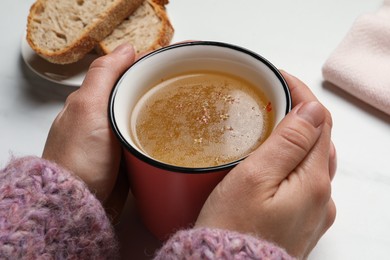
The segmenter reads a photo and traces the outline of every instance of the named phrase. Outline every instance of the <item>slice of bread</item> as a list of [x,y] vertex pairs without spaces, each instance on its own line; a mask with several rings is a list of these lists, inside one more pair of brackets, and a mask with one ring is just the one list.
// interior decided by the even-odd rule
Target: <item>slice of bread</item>
[[152,1],[164,7],[166,5],[169,3],[169,0],[154,0]]
[[65,64],[76,62],[95,47],[98,42],[102,40],[114,30],[122,21],[136,10],[145,0],[101,0],[97,1],[85,0],[37,0],[32,6],[28,17],[27,30],[27,40],[32,49],[41,56],[52,63]]
[[[146,0],[133,14],[126,19],[107,37],[98,44],[97,51],[102,54],[107,54],[111,52],[119,45],[125,42],[131,43],[133,45],[137,55],[143,54],[167,45],[171,42],[174,31],[163,5],[159,4],[152,0]],[[168,1],[160,1],[159,3],[165,4]]]

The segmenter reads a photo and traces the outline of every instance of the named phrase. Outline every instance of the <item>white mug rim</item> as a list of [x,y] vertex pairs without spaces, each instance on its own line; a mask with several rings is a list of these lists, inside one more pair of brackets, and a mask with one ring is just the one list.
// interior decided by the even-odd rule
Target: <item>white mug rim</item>
[[201,45],[205,46],[209,45],[211,46],[227,48],[244,53],[244,54],[249,55],[258,60],[268,67],[275,75],[281,84],[285,95],[286,106],[284,115],[287,115],[291,111],[292,103],[290,90],[284,78],[277,68],[270,62],[259,54],[242,47],[224,42],[210,41],[193,41],[189,42],[186,42],[174,44],[161,48],[147,54],[136,61],[119,77],[112,90],[109,101],[108,112],[110,124],[114,133],[119,140],[121,144],[126,150],[139,159],[151,165],[164,170],[182,173],[205,173],[225,170],[233,167],[246,158],[247,156],[231,162],[217,166],[201,167],[196,168],[179,166],[169,164],[156,160],[141,153],[130,144],[123,135],[116,122],[114,107],[115,99],[117,93],[122,79],[126,76],[126,72],[130,70],[139,63],[146,59],[163,52],[178,48]]

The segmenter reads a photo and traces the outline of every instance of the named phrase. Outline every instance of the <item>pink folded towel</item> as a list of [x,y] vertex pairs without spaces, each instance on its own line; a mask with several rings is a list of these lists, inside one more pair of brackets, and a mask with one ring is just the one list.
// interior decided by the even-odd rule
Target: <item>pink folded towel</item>
[[345,37],[340,44],[336,48],[325,63],[322,70],[324,79],[341,88],[360,99],[390,115],[390,0],[385,0],[383,6],[373,13],[365,14],[358,17]]

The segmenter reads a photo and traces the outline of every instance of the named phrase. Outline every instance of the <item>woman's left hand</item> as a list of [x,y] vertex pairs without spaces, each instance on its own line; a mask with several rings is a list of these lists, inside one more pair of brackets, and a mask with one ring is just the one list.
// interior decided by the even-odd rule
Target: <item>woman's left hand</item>
[[84,81],[79,89],[68,96],[64,107],[53,123],[48,136],[44,149],[42,157],[55,162],[77,175],[87,184],[89,188],[103,203],[107,202],[114,188],[117,179],[120,166],[121,154],[121,148],[110,127],[108,116],[108,104],[111,91],[116,82],[120,76],[134,61],[134,49],[129,45],[122,45],[110,54],[96,59],[91,65]]

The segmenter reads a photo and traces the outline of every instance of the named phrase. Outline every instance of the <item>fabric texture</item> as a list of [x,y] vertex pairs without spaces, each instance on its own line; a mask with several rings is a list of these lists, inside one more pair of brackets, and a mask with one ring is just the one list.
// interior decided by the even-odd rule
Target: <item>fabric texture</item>
[[324,64],[322,70],[324,79],[339,87],[376,108],[390,115],[390,0],[386,0],[381,8],[375,12],[362,15],[358,17],[345,37],[331,54]]
[[173,235],[164,245],[157,254],[155,259],[159,260],[180,259],[235,259],[266,259],[270,260],[295,259],[287,254],[285,250],[271,243],[249,235],[246,235],[230,231],[217,229],[198,228],[194,229],[182,230]]
[[4,169],[0,170],[0,259],[115,259],[119,258],[118,246],[112,226],[101,204],[89,191],[86,185],[78,178],[54,164],[45,160],[34,157],[27,157],[13,160]]
[[[25,157],[12,160],[4,169],[0,170],[0,259],[119,259],[119,249],[113,228],[101,204],[89,191],[86,185],[76,176],[53,163],[36,157]],[[226,230],[199,228],[179,231],[169,239],[157,253],[155,259],[280,259],[293,259],[281,248],[273,244],[255,237]]]

